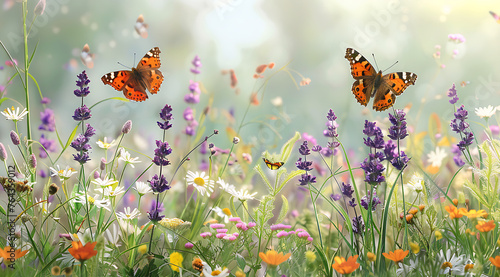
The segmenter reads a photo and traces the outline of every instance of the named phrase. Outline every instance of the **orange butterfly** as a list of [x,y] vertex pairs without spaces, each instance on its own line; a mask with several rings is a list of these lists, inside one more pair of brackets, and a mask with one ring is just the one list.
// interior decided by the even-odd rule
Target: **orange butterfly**
[[268,168],[272,170],[276,170],[280,168],[284,163],[285,162],[277,162],[273,163],[268,160],[269,159],[263,158],[264,161]]
[[414,84],[417,78],[416,74],[409,72],[397,72],[383,75],[381,70],[377,73],[371,64],[357,51],[351,48],[347,48],[345,57],[350,63],[352,76],[355,80],[352,86],[352,90],[357,100],[361,105],[366,106],[371,98],[369,97],[374,97],[373,104],[373,109],[377,111],[383,111],[393,106],[397,95],[401,95],[408,86]]
[[159,57],[160,50],[158,47],[154,47],[140,60],[136,68],[129,70],[117,71],[106,74],[101,78],[104,84],[109,84],[118,91],[123,91],[124,96],[128,99],[140,102],[145,100],[149,97],[146,93],[146,89],[152,94],[156,94],[158,91],[164,79],[163,75],[159,69],[161,64]]

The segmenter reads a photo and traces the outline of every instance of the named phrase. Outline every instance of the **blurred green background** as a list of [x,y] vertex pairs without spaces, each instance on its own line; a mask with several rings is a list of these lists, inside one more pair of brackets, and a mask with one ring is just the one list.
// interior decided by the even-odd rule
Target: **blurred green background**
[[[500,105],[499,42],[500,26],[488,11],[500,13],[500,1],[330,1],[195,0],[179,1],[95,1],[48,0],[44,14],[36,18],[29,38],[30,52],[38,42],[38,48],[29,72],[37,79],[44,96],[51,98],[52,102],[48,107],[55,110],[58,129],[63,136],[67,136],[75,125],[71,117],[79,101],[73,94],[77,74],[84,70],[89,74],[91,93],[85,102],[91,105],[105,98],[123,95],[100,81],[101,75],[124,68],[116,62],[132,67],[151,47],[158,46],[161,50],[162,71],[165,79],[159,93],[142,103],[109,101],[95,107],[90,123],[97,129],[98,138],[116,137],[123,123],[130,118],[134,123],[134,131],[147,141],[160,137],[156,124],[159,110],[166,104],[174,106],[174,132],[180,134],[185,126],[182,113],[187,105],[183,100],[192,75],[189,70],[193,57],[198,54],[204,67],[196,80],[202,82],[208,93],[201,96],[201,102],[195,106],[197,118],[206,106],[210,97],[214,98],[210,120],[206,121],[208,135],[212,129],[224,130],[228,122],[221,111],[234,109],[236,129],[248,104],[250,95],[256,87],[252,77],[258,64],[276,62],[275,70],[286,64],[312,80],[310,85],[297,89],[286,73],[280,73],[270,80],[260,106],[251,106],[247,121],[258,120],[276,129],[280,137],[261,124],[251,124],[242,129],[242,141],[258,143],[265,149],[280,145],[297,131],[314,135],[323,146],[327,140],[321,136],[328,109],[333,109],[338,117],[340,139],[352,150],[362,145],[362,125],[365,119],[383,121],[388,111],[379,113],[358,104],[350,91],[353,80],[349,71],[349,63],[344,57],[346,47],[354,47],[373,63],[373,53],[381,70],[399,62],[387,71],[411,71],[418,75],[417,83],[396,99],[395,108],[402,108],[412,103],[407,119],[414,130],[426,130],[430,112],[437,112],[445,123],[451,119],[453,110],[445,94],[453,83],[457,84],[460,101],[469,109],[491,105]],[[18,61],[23,62],[21,3],[5,0],[0,19],[0,39]],[[88,69],[81,63],[79,55],[85,43],[95,55],[93,69]],[[17,78],[7,88],[7,96],[24,103],[23,91]],[[141,13],[149,26],[147,38],[141,38],[134,30],[136,19]],[[230,88],[228,75],[222,75],[221,70],[234,69],[238,77],[240,94]],[[0,141],[6,141],[13,124],[2,119]],[[0,73],[0,84],[4,84],[14,71],[6,66]],[[462,34],[467,42],[457,44],[447,39],[449,34]],[[38,126],[41,106],[34,106],[32,112],[33,126]],[[282,96],[284,117],[270,100]],[[217,137],[221,148],[230,147],[231,143],[224,134]],[[29,9],[28,20],[32,21],[34,8],[38,1],[28,1]],[[30,91],[34,103],[39,100],[35,86],[31,82]],[[441,58],[435,59],[436,45],[441,45]],[[19,105],[7,100],[0,108]],[[8,57],[2,49],[0,56],[2,64]],[[463,82],[470,82],[464,88],[459,84]],[[302,79],[294,74],[298,83]],[[473,120],[479,119],[472,113]]]

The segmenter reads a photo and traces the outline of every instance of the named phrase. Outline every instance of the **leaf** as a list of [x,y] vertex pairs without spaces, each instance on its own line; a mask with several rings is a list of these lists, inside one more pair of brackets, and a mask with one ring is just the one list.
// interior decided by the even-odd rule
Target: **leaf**
[[257,164],[254,168],[254,169],[261,177],[266,185],[268,186],[269,190],[269,191],[273,191],[273,189],[269,181],[263,171],[259,163],[257,163]]
[[276,224],[278,224],[282,222],[285,218],[289,209],[289,206],[287,198],[283,195],[281,195],[282,199],[282,204],[281,208],[280,213],[276,221]]
[[284,144],[281,150],[281,157],[280,161],[285,162],[287,161],[290,156],[294,146],[295,142],[301,138],[301,136],[299,132],[296,132],[295,135]]
[[271,195],[266,195],[261,201],[261,202],[258,207],[254,209],[255,216],[256,220],[259,224],[261,226],[265,225],[266,222],[273,217],[274,203],[274,199]]
[[300,175],[305,174],[305,171],[303,170],[296,170],[291,172],[285,177],[285,178],[278,188],[276,193],[277,193],[282,190],[287,183],[294,178]]
[[239,254],[236,254],[236,260],[239,268],[241,269],[245,269],[246,263],[245,259]]

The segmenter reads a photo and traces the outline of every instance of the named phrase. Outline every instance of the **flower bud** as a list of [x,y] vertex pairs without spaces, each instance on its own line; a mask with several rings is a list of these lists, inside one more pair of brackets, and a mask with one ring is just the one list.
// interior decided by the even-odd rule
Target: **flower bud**
[[100,178],[100,175],[98,171],[94,171],[94,179],[96,179]]
[[233,144],[238,144],[240,140],[238,137],[234,137],[233,140]]
[[0,145],[0,159],[1,161],[5,161],[7,158],[7,153],[5,148],[3,144],[1,142]]
[[18,145],[20,144],[20,139],[18,135],[15,131],[12,130],[10,133],[10,136],[13,144],[17,146]]
[[419,210],[417,208],[413,207],[409,210],[408,214],[409,213],[413,215],[416,215],[414,214],[418,213]]
[[100,166],[100,170],[103,171],[105,170],[106,166],[106,160],[103,158],[101,158]]
[[453,204],[456,206],[458,206],[458,198],[457,200],[456,198],[452,200]]
[[131,130],[132,126],[132,122],[133,121],[130,120],[126,121],[121,130],[121,132],[124,134],[128,134]]
[[421,212],[425,209],[425,205],[423,204],[419,205],[418,207]]
[[55,183],[53,183],[49,186],[49,190],[48,190],[50,195],[53,195],[57,193],[59,188]]
[[31,154],[29,158],[28,159],[28,163],[31,169],[36,169],[37,165],[37,162],[35,154]]

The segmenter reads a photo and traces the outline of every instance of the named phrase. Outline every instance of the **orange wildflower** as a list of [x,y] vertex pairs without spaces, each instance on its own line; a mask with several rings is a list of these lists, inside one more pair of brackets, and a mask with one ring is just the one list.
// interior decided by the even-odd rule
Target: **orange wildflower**
[[409,254],[409,250],[403,251],[402,249],[398,249],[394,251],[395,252],[389,251],[389,253],[381,253],[385,256],[384,257],[395,262],[396,264],[400,262]]
[[456,206],[452,205],[450,205],[445,207],[445,210],[449,213],[450,219],[457,219],[462,217],[466,211],[466,210],[467,209],[463,208],[458,209]]
[[270,250],[265,253],[261,252],[259,253],[259,257],[266,263],[271,267],[275,267],[284,262],[291,256],[291,253],[287,253],[286,255],[283,255],[283,251],[279,253],[274,250]]
[[81,241],[72,241],[72,247],[68,249],[69,252],[73,257],[81,262],[85,261],[93,257],[94,256],[98,253],[94,248],[97,243],[97,242],[90,243],[90,242],[85,244],[85,246],[83,246]]
[[414,215],[418,213],[419,209],[415,208],[417,207],[413,207],[407,212],[410,214]]
[[489,221],[479,221],[477,225],[476,224],[476,229],[484,233],[484,232],[488,232],[494,229],[495,227],[494,219]]
[[[0,255],[3,259],[3,263],[4,261],[5,265],[9,265],[19,258],[23,257],[29,250],[27,250],[21,251],[20,249],[16,249],[14,252],[10,246],[7,246],[3,249],[0,248]],[[11,253],[14,253],[14,255],[12,258]]]
[[268,66],[267,64],[261,64],[263,65],[259,65],[256,69],[256,73],[258,74],[260,74],[264,73]]
[[346,262],[346,259],[342,257],[335,257],[334,260],[335,261],[333,265],[332,266],[335,270],[341,274],[349,274],[353,272],[359,268],[360,264],[356,262],[358,255],[354,255],[356,256],[349,257]]
[[473,209],[469,211],[464,213],[464,215],[468,217],[469,219],[472,218],[483,217],[483,218],[487,217],[488,213],[487,212],[483,210],[479,210],[477,211]]
[[421,212],[425,209],[425,205],[423,204],[419,205],[418,207]]
[[495,258],[491,257],[490,256],[489,260],[493,266],[494,265],[497,269],[498,270],[500,270],[500,256],[496,256]]

